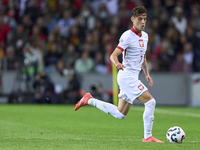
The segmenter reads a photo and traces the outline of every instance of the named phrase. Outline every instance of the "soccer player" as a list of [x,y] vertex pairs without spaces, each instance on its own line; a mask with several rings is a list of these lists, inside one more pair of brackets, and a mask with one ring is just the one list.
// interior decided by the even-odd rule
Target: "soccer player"
[[[144,130],[144,136],[142,142],[150,142],[165,143],[157,139],[152,136],[152,129],[154,118],[154,113],[156,102],[155,100],[149,92],[147,88],[139,79],[139,73],[142,69],[145,75],[146,80],[149,82],[149,87],[153,87],[153,81],[149,74],[147,67],[146,52],[148,40],[148,34],[142,30],[146,27],[145,26],[147,18],[147,12],[144,6],[138,6],[133,9],[131,15],[131,20],[133,24],[132,28],[128,30],[123,33],[119,40],[119,44],[113,52],[110,57],[110,59],[115,66],[118,70],[117,81],[120,89],[118,105],[118,107],[112,104],[93,98],[91,94],[87,93],[76,105],[74,109],[76,111],[81,107],[86,105],[90,105],[94,106],[108,114],[110,114],[116,118],[120,119],[124,119],[132,105],[134,100],[137,99],[144,103],[145,109],[143,114]],[[123,56],[123,61],[121,64],[118,60],[118,57],[122,52]]]

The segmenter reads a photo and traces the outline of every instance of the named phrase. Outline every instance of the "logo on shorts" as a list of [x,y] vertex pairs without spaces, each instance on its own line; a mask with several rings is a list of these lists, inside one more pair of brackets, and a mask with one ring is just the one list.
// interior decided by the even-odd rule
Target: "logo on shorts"
[[138,87],[141,91],[145,88],[144,87],[141,83]]
[[140,47],[144,47],[144,44],[143,39],[140,39],[139,42]]

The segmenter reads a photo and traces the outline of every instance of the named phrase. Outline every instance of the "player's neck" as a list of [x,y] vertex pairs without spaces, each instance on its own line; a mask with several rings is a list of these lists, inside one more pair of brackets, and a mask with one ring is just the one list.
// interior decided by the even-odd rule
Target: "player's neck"
[[140,36],[141,34],[141,30],[139,30],[133,26],[134,27],[132,27],[135,32]]

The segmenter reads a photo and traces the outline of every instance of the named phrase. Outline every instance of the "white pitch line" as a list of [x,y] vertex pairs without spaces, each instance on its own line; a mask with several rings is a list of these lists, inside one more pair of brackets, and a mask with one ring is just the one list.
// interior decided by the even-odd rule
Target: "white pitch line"
[[[174,111],[170,110],[166,110],[158,108],[156,108],[155,111],[155,113],[164,114],[170,115],[185,116],[191,117],[200,118],[200,114],[186,112]],[[140,111],[144,111],[144,108],[140,107],[133,107],[132,109]]]

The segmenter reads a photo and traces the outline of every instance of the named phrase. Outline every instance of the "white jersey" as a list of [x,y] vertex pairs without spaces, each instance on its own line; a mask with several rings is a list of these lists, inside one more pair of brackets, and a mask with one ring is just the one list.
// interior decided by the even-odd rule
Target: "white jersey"
[[144,55],[147,49],[148,38],[148,34],[145,32],[143,30],[140,37],[132,27],[131,29],[124,32],[120,38],[119,43],[117,47],[119,49],[122,51],[123,58],[123,62],[121,63],[127,68],[124,70],[129,70],[129,71],[133,70],[137,70],[140,71],[141,69],[142,64],[144,60]]

